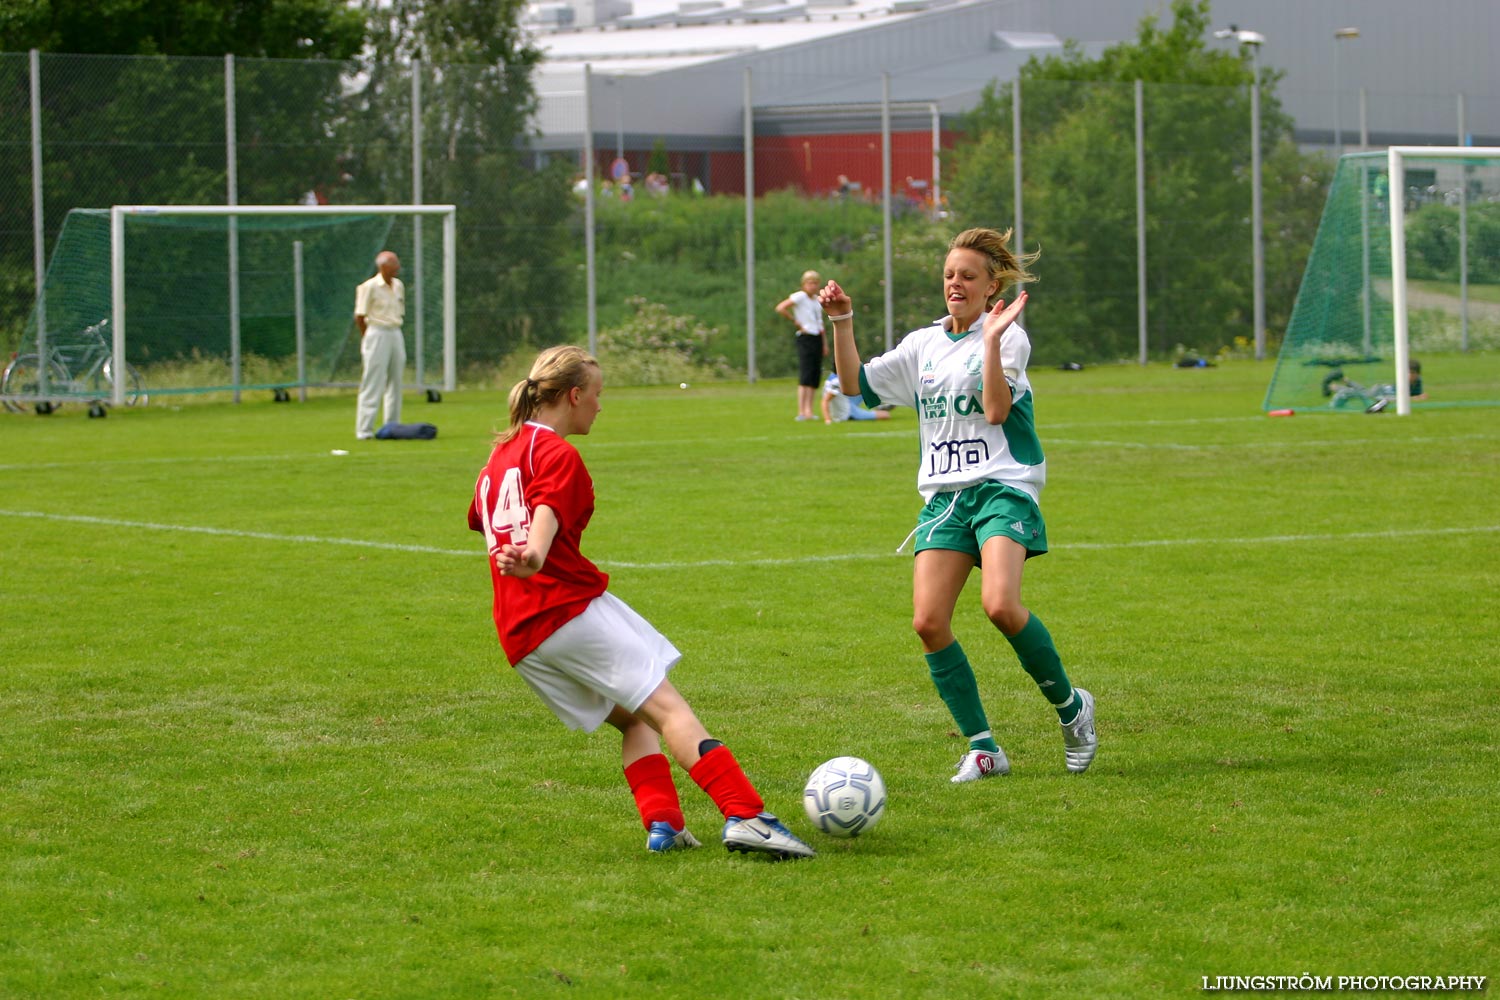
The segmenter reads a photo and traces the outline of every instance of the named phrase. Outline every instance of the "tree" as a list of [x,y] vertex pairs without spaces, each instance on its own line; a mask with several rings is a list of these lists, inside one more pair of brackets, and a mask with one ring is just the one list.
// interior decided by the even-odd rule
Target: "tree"
[[0,152],[0,235],[0,243],[0,344],[17,342],[33,303],[29,135],[30,113],[26,48],[40,48],[45,211],[48,251],[70,209],[126,203],[212,203],[226,200],[224,54],[241,57],[236,81],[240,201],[292,202],[327,172],[334,157],[330,124],[342,114],[342,76],[365,43],[365,16],[341,0],[0,0],[0,51],[21,54],[0,56],[0,117],[9,125]]
[[562,265],[573,207],[569,192],[570,163],[554,162],[534,168],[524,145],[537,106],[532,74],[541,57],[519,26],[520,0],[367,0],[366,12],[371,20],[372,49],[365,61],[370,81],[364,93],[363,141],[354,145],[352,194],[359,200],[410,200],[410,103],[413,59],[422,59],[423,200],[459,205],[459,315],[463,353],[469,359],[495,360],[523,343],[550,342],[564,335],[557,299],[571,285]]
[[[1143,81],[1149,328],[1158,353],[1178,344],[1209,353],[1251,331],[1249,85],[1253,79],[1249,54],[1209,50],[1204,41],[1210,23],[1208,0],[1173,0],[1171,26],[1160,28],[1153,16],[1141,21],[1137,40],[1113,46],[1091,59],[1070,42],[1061,54],[1033,60],[1022,69],[1025,250],[1043,250],[1037,268],[1042,280],[1028,309],[1040,357],[1057,360],[1130,357],[1137,353],[1136,230],[1134,135],[1134,81]],[[950,199],[959,217],[977,225],[1014,217],[1012,182],[1012,84],[990,87],[966,122],[966,137],[951,154]],[[1267,232],[1302,237],[1296,259],[1278,247],[1277,266],[1300,270],[1317,217],[1296,194],[1300,177],[1328,174],[1294,150],[1290,120],[1275,97],[1276,72],[1262,73],[1262,144],[1268,150],[1265,191],[1289,193],[1286,203],[1296,218],[1280,218],[1276,207],[1267,213]],[[1294,294],[1273,301],[1268,320],[1284,325]]]
[[192,56],[233,54],[246,57],[347,59],[358,53],[364,42],[364,19],[360,11],[339,0],[0,0],[0,51],[24,51],[28,49],[79,54]]

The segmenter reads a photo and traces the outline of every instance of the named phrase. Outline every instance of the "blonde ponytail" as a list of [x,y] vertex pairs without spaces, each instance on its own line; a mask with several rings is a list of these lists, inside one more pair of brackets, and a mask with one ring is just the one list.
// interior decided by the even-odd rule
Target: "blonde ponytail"
[[599,367],[597,360],[581,348],[570,346],[558,346],[543,350],[534,361],[529,375],[514,384],[508,393],[509,427],[499,437],[499,442],[508,441],[517,435],[526,421],[531,420],[539,410],[563,396],[572,389],[586,387],[592,375]]

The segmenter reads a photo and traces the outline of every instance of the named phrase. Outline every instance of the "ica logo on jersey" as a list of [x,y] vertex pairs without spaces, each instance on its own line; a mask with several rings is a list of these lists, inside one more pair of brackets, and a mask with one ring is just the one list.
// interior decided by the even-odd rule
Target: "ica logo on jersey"
[[958,392],[951,397],[945,393],[924,397],[920,400],[922,417],[926,420],[941,420],[947,418],[951,409],[954,414],[961,417],[973,416],[984,413],[981,398],[973,393]]

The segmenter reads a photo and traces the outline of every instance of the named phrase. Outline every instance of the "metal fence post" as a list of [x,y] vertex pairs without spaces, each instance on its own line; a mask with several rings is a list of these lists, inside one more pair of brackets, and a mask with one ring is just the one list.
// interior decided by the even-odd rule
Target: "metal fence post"
[[883,70],[881,111],[882,143],[883,229],[884,319],[884,347],[887,352],[893,348],[894,336],[892,217],[892,168],[890,94],[890,73]]
[[592,65],[585,62],[583,79],[584,127],[585,227],[585,253],[587,336],[590,355],[597,355],[597,292],[595,210],[595,169],[594,124],[592,108]]
[[1253,311],[1254,315],[1254,352],[1256,360],[1263,360],[1266,352],[1264,253],[1263,230],[1262,175],[1259,43],[1252,46],[1252,62],[1254,77],[1251,90],[1252,172]]
[[1022,122],[1022,105],[1021,80],[1018,76],[1013,85],[1012,113],[1013,117],[1013,184],[1015,248],[1017,253],[1024,253],[1024,220],[1022,187],[1023,182]]
[[[1459,271],[1461,318],[1461,351],[1466,353],[1469,348],[1470,317],[1469,294],[1467,187],[1469,169],[1467,165],[1460,165],[1459,218]],[[1468,146],[1467,136],[1465,95],[1460,92],[1457,96],[1457,122],[1458,126],[1457,145]]]
[[752,70],[745,67],[743,81],[743,136],[744,158],[746,295],[747,365],[747,378],[750,383],[757,382],[756,349],[754,197],[755,193],[754,160],[755,149],[754,140]]
[[1134,83],[1135,125],[1136,213],[1137,275],[1139,363],[1144,366],[1148,363],[1147,254],[1146,226],[1144,136],[1143,82],[1138,79]]
[[305,322],[304,265],[304,242],[296,239],[293,244],[294,310],[295,342],[297,363],[297,379],[299,390],[299,402],[305,402],[307,397]]
[[33,259],[35,278],[36,300],[35,308],[38,363],[37,374],[39,396],[45,397],[48,392],[49,371],[47,337],[45,287],[46,264],[43,196],[40,79],[39,49],[30,49],[29,56],[30,117],[33,215]]
[[[230,324],[231,370],[234,403],[241,402],[241,368],[240,303],[238,225],[236,216],[228,217],[228,277]],[[237,207],[237,161],[235,56],[228,52],[224,57],[225,126],[227,205]],[[123,377],[116,380],[118,386],[124,382]]]
[[[415,320],[413,334],[413,347],[415,355],[415,380],[418,388],[425,388],[424,288],[423,245],[423,216],[417,215],[412,218],[413,236],[413,259]],[[423,63],[420,58],[413,58],[411,67],[412,204],[423,205],[422,103],[421,82]]]

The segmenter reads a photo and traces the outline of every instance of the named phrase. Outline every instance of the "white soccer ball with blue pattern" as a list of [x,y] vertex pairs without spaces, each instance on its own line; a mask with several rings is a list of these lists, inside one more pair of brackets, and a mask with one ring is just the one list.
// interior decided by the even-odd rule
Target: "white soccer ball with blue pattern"
[[887,798],[884,782],[878,771],[868,762],[858,757],[842,756],[827,761],[813,771],[805,787],[804,806],[809,819],[824,833],[841,838],[854,837],[871,829],[883,814]]

